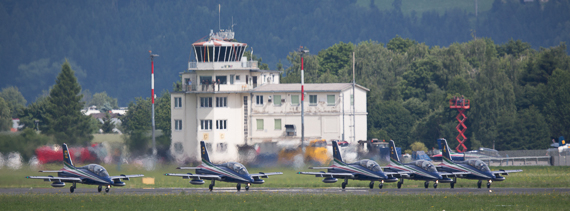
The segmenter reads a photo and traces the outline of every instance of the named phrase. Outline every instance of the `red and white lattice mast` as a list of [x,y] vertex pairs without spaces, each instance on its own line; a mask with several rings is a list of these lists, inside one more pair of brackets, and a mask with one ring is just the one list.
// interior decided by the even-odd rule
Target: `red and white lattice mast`
[[151,60],[151,91],[152,111],[152,150],[153,156],[157,157],[156,156],[157,154],[155,136],[155,110],[154,103],[155,99],[154,86],[154,57],[158,57],[160,55],[156,54],[152,54],[152,53],[149,49],[149,52]]
[[464,134],[467,128],[465,124],[464,123],[467,119],[464,113],[466,110],[470,108],[470,100],[467,100],[462,97],[463,98],[456,98],[450,99],[450,108],[453,109],[457,109],[459,113],[456,117],[459,123],[456,127],[456,128],[459,133],[459,134],[456,138],[456,139],[459,143],[457,147],[456,146],[456,151],[460,153],[467,151],[467,147],[464,144],[467,139],[465,135]]

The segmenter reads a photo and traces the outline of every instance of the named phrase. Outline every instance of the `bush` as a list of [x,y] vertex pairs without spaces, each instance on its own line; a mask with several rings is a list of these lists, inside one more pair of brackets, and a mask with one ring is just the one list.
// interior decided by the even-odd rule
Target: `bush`
[[31,128],[26,128],[18,134],[0,134],[0,152],[3,154],[7,154],[10,152],[19,152],[25,160],[29,160],[35,154],[34,150],[40,146],[45,145],[49,143],[53,143],[53,139],[48,136],[39,134]]

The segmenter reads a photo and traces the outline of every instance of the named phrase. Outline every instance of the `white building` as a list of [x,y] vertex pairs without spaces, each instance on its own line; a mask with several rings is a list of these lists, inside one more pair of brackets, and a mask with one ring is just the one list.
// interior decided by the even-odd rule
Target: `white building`
[[[257,67],[257,61],[248,61],[242,56],[247,46],[245,43],[232,42],[234,32],[224,31],[217,34],[211,33],[209,41],[193,43],[193,50],[196,62],[189,62],[188,71],[181,73],[184,91],[171,93],[172,144],[171,149],[172,155],[180,161],[187,160],[199,160],[199,141],[205,141],[210,147],[211,159],[215,161],[238,159],[238,146],[251,145],[262,142],[293,142],[300,143],[301,135],[301,84],[279,84],[281,71],[261,70]],[[353,88],[351,83],[331,83],[329,84],[305,84],[305,140],[320,139],[333,140],[341,140],[344,131],[344,139],[352,143],[366,139],[367,125],[366,95],[369,90],[359,85],[355,85],[355,105],[352,100]],[[356,127],[354,127],[353,115],[355,113]],[[220,82],[212,86],[212,81]]]

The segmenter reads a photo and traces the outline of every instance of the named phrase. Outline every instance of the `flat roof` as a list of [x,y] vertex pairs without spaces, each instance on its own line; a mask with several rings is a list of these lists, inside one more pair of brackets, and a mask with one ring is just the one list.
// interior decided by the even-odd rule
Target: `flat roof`
[[[338,92],[346,90],[352,88],[352,83],[309,83],[304,85],[305,91],[310,92]],[[293,83],[289,84],[268,84],[261,86],[257,87],[250,92],[296,92],[300,91],[301,85],[300,83]],[[357,87],[366,91],[370,91],[370,90],[360,85],[356,84],[356,88]]]

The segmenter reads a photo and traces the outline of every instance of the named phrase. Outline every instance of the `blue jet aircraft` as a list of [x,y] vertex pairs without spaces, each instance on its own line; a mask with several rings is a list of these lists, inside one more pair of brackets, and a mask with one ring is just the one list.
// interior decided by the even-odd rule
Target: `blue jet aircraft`
[[322,172],[298,172],[298,174],[303,174],[314,175],[317,177],[324,177],[323,182],[326,183],[334,183],[338,181],[337,177],[345,180],[342,184],[342,189],[345,189],[349,179],[358,180],[367,180],[371,181],[369,185],[370,189],[373,189],[375,181],[380,181],[379,188],[382,189],[384,182],[395,182],[399,180],[394,176],[403,173],[409,173],[407,172],[401,172],[397,173],[391,172],[383,172],[377,162],[368,159],[364,159],[357,162],[348,164],[344,162],[340,153],[338,145],[336,141],[332,141],[334,161],[330,167],[312,167],[309,169],[327,169],[329,172],[320,171]]
[[434,181],[433,187],[437,189],[438,183],[450,183],[453,181],[448,177],[454,175],[454,173],[461,173],[463,172],[446,173],[438,172],[435,166],[430,161],[424,160],[417,160],[410,163],[402,164],[396,151],[395,152],[396,147],[395,146],[394,141],[390,140],[390,162],[389,166],[384,168],[384,169],[388,171],[401,172],[405,171],[407,172],[411,172],[409,175],[401,177],[399,182],[397,183],[397,187],[400,189],[404,181],[404,177],[413,180],[421,180],[425,181],[424,185],[427,189],[430,181]]
[[266,173],[260,172],[257,174],[250,174],[244,166],[237,162],[230,162],[218,165],[211,163],[209,157],[204,141],[201,141],[201,154],[202,164],[196,167],[179,167],[176,169],[192,169],[196,170],[196,174],[186,173],[188,174],[167,173],[166,176],[176,176],[181,177],[184,179],[192,179],[189,184],[197,185],[201,185],[205,183],[203,179],[211,180],[211,184],[209,186],[209,190],[212,191],[216,180],[227,182],[237,183],[237,191],[240,191],[242,183],[248,185],[244,188],[248,191],[251,184],[263,184],[265,181],[260,178],[267,178],[271,175],[281,175],[283,172],[276,172]]
[[[450,154],[450,149],[445,139],[442,139],[442,163],[438,167],[441,171],[452,172],[467,172],[463,174],[457,174],[455,178],[462,178],[466,179],[479,180],[477,184],[478,188],[481,188],[483,179],[484,180],[488,181],[487,188],[490,188],[492,181],[502,181],[506,178],[499,175],[508,175],[508,173],[522,172],[522,170],[507,170],[491,171],[486,163],[478,159],[469,160],[465,161],[457,161],[459,162],[452,161]],[[456,181],[455,179],[451,185],[453,189],[453,185]]]
[[34,179],[42,179],[45,181],[54,182],[50,185],[53,187],[64,187],[66,182],[74,183],[70,188],[70,192],[73,193],[76,188],[76,183],[91,185],[98,185],[98,192],[102,192],[102,187],[106,186],[105,192],[109,192],[111,186],[125,186],[125,183],[120,181],[121,179],[128,180],[131,178],[145,176],[141,174],[135,175],[130,175],[110,176],[104,167],[96,164],[91,164],[81,167],[75,167],[72,162],[67,146],[64,142],[62,146],[64,167],[58,171],[41,171],[39,172],[52,173],[58,173],[58,177],[48,176],[28,176],[25,178]]

